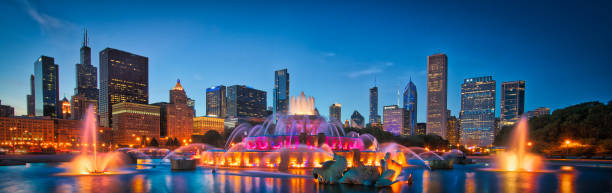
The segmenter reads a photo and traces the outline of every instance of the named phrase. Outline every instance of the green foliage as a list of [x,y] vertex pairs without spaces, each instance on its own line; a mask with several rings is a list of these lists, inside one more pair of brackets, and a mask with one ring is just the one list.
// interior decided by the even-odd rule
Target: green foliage
[[[556,110],[550,115],[535,117],[529,120],[530,134],[530,138],[534,143],[533,151],[548,154],[564,154],[569,150],[569,154],[576,155],[593,155],[612,154],[612,100],[607,105],[599,102],[589,102],[571,106],[561,109]],[[509,138],[513,128],[503,128],[495,138],[495,145],[501,145],[505,144],[505,140]],[[581,145],[574,147],[569,147],[562,144],[566,139]]]
[[157,142],[156,138],[154,138],[150,141],[149,146],[156,147],[160,146],[159,145],[158,140]]
[[221,134],[214,130],[209,130],[204,134],[202,138],[202,142],[207,144],[212,145],[216,147],[223,147],[225,142],[224,138]]

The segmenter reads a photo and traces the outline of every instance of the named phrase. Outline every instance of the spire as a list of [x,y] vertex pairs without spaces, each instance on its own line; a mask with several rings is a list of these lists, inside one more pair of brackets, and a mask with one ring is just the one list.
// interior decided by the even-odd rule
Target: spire
[[175,90],[184,90],[181,84],[180,83],[180,79],[177,79],[177,82],[174,88],[172,89]]
[[88,46],[87,32],[87,29],[85,28],[84,30],[83,45],[81,46],[86,47]]
[[376,80],[376,75],[374,78],[374,86],[375,88],[377,83]]

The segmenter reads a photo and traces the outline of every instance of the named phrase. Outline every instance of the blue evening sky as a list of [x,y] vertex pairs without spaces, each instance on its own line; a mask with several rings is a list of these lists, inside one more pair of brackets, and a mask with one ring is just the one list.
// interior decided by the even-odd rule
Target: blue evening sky
[[107,46],[149,57],[149,82],[150,102],[168,101],[168,92],[179,77],[189,96],[196,100],[197,116],[205,114],[205,89],[214,85],[244,84],[268,92],[268,106],[272,106],[272,94],[274,70],[288,68],[290,75],[290,94],[295,95],[302,91],[316,98],[316,107],[327,117],[330,104],[337,102],[342,103],[342,118],[346,120],[355,109],[368,118],[368,88],[373,87],[375,76],[379,87],[379,115],[384,105],[396,104],[398,89],[403,89],[411,77],[418,89],[418,120],[424,123],[426,108],[426,56],[440,52],[446,53],[449,59],[448,108],[457,116],[460,109],[460,88],[464,78],[492,75],[497,82],[497,114],[499,114],[500,86],[503,81],[526,80],[526,111],[542,106],[555,109],[578,103],[596,100],[606,102],[612,98],[611,76],[612,30],[611,1],[547,1],[543,2],[474,0],[461,2],[455,1],[394,2],[386,1],[286,1],[200,2],[116,1],[0,1],[0,99],[3,104],[14,106],[18,116],[26,113],[26,96],[29,91],[28,76],[34,72],[33,63],[41,55],[53,56],[60,69],[60,95],[72,96],[75,85],[75,65],[78,61],[83,29],[88,28],[93,66],[99,66],[98,53]]

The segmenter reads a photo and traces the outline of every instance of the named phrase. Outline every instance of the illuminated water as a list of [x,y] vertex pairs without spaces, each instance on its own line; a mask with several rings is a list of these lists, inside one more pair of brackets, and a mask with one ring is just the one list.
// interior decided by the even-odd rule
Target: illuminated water
[[[609,165],[603,167],[592,164],[574,163],[575,172],[566,173],[531,173],[509,172],[492,172],[479,170],[483,165],[466,167],[457,165],[454,170],[441,170],[431,171],[424,169],[404,169],[404,174],[410,171],[414,174],[414,184],[398,183],[387,189],[377,189],[359,186],[343,185],[319,185],[310,176],[308,171],[304,170],[292,171],[304,176],[294,175],[276,175],[270,172],[249,172],[242,170],[218,170],[216,174],[212,174],[210,169],[199,168],[195,171],[173,172],[166,166],[161,166],[154,168],[145,168],[133,165],[127,168],[135,172],[130,174],[103,176],[56,176],[66,170],[58,167],[54,164],[31,164],[24,166],[6,166],[0,167],[0,192],[16,193],[21,192],[223,192],[302,192],[306,193],[317,192],[375,192],[380,191],[403,192],[505,192],[516,193],[539,192],[612,192],[612,169]],[[559,169],[561,165],[549,164],[551,169],[555,170]]]

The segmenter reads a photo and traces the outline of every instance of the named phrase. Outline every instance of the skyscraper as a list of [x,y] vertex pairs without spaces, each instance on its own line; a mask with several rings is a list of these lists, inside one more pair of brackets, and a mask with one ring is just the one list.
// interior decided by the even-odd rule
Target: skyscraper
[[426,130],[427,134],[435,134],[445,138],[446,131],[447,117],[447,80],[448,66],[447,62],[448,58],[445,54],[436,54],[428,56],[427,73],[427,123]]
[[410,80],[409,84],[406,87],[403,94],[403,107],[406,111],[407,115],[407,123],[408,124],[403,127],[407,130],[402,132],[405,135],[415,135],[416,128],[417,122],[417,92],[415,84]]
[[160,136],[163,137],[176,138],[179,140],[190,140],[193,132],[193,123],[194,113],[192,108],[187,105],[188,99],[186,93],[179,80],[177,82],[173,89],[169,91],[170,103],[161,103],[160,116]]
[[222,85],[221,85],[209,88],[206,89],[206,116],[212,117],[225,118],[226,116],[227,106],[226,87]]
[[148,58],[127,52],[111,48],[106,48],[100,52],[100,92],[99,101],[100,125],[108,127],[112,124],[113,111],[112,106],[122,102],[126,102],[140,104],[148,104]]
[[64,119],[70,119],[71,117],[71,105],[67,98],[65,96],[61,101],[61,118]]
[[35,90],[34,94],[35,108],[35,116],[49,116],[55,118],[61,117],[60,105],[59,104],[60,99],[59,98],[58,65],[54,61],[54,57],[42,56],[35,61],[34,66],[35,70],[34,77],[34,82]]
[[383,106],[383,130],[391,133],[395,135],[408,135],[413,131],[407,130],[408,116],[408,112],[403,108],[401,108],[396,105]]
[[228,88],[227,95],[227,109],[227,115],[236,118],[242,118],[253,117],[264,118],[266,115],[267,99],[266,92],[245,86],[246,85],[233,85]]
[[369,89],[370,93],[369,91],[370,96],[369,97],[370,101],[369,108],[369,124],[372,125],[380,124],[380,115],[378,115],[378,88],[379,87],[375,86]]
[[335,103],[330,106],[329,114],[330,116],[330,120],[334,120],[341,121],[341,104],[337,103]]
[[97,68],[91,64],[91,50],[88,46],[87,31],[85,31],[82,47],[80,49],[80,63],[76,64],[76,82],[75,95],[81,95],[85,96],[88,100],[98,100],[97,75]]
[[495,115],[496,93],[496,81],[490,76],[484,76],[486,77],[467,78],[462,85],[461,96],[461,110],[460,114],[461,126],[461,144],[466,145],[487,146],[492,144],[495,132]]
[[358,128],[360,129],[364,128],[365,120],[363,116],[356,110],[355,110],[353,114],[351,116],[350,122],[350,126],[354,128]]
[[27,102],[27,115],[31,117],[35,116],[35,76],[32,74],[30,77],[30,94],[26,96]]
[[289,96],[290,98],[289,91],[289,74],[286,68],[281,70],[279,70],[275,71],[275,83],[273,99],[274,107],[273,106],[274,113],[281,113],[285,114],[288,112],[289,108]]
[[500,127],[507,126],[513,126],[520,118],[524,111],[525,91],[525,80],[518,80],[520,81],[503,82],[501,86],[501,95],[500,120],[501,122]]

